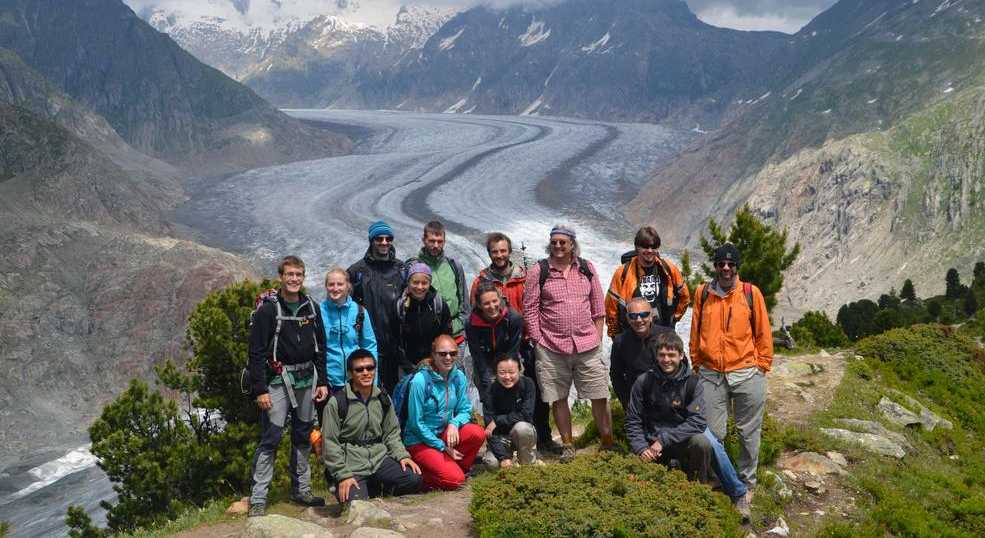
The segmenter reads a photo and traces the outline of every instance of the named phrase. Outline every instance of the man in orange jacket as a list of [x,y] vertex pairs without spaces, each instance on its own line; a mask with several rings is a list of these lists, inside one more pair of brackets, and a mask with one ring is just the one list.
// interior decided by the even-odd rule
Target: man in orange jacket
[[690,348],[693,367],[698,371],[704,396],[704,411],[710,429],[721,440],[725,439],[729,407],[734,407],[734,417],[740,440],[740,453],[737,466],[740,478],[750,487],[755,484],[767,383],[766,374],[771,368],[773,353],[772,333],[763,295],[757,287],[738,278],[739,252],[734,245],[727,243],[716,249],[713,257],[716,279],[697,288],[692,318]]
[[612,338],[628,329],[626,314],[627,306],[635,297],[643,297],[651,306],[653,324],[673,329],[676,323],[684,314],[690,302],[688,289],[678,268],[668,260],[661,258],[658,251],[662,241],[654,228],[647,226],[639,230],[634,238],[635,256],[616,269],[611,281],[605,300],[607,333]]

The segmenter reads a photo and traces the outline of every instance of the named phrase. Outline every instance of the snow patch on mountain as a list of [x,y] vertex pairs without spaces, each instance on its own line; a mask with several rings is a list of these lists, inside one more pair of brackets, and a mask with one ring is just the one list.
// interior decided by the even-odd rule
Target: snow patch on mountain
[[460,36],[464,33],[465,29],[466,28],[462,27],[453,35],[447,38],[441,40],[438,46],[439,50],[446,51],[455,47],[455,43]]
[[544,22],[533,19],[528,27],[526,32],[518,37],[522,47],[529,47],[535,45],[544,41],[550,37],[551,32],[550,28],[546,28]]
[[467,97],[463,97],[458,101],[444,110],[444,113],[458,113],[467,103],[468,99]]
[[603,47],[609,42],[610,38],[610,32],[606,32],[601,38],[594,42],[581,48],[582,51],[588,54],[593,53]]
[[543,104],[543,96],[540,96],[521,112],[520,116],[536,115]]

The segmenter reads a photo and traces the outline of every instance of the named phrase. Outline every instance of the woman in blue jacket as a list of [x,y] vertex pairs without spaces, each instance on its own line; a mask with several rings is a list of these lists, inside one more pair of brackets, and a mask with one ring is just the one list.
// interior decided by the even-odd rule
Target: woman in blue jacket
[[[367,349],[378,361],[377,344],[369,313],[350,297],[351,288],[347,272],[340,267],[333,267],[325,276],[326,299],[320,304],[321,315],[324,324],[326,340],[326,371],[329,385],[333,393],[344,388],[346,381],[346,358],[357,349]],[[373,384],[378,384],[378,376]]]

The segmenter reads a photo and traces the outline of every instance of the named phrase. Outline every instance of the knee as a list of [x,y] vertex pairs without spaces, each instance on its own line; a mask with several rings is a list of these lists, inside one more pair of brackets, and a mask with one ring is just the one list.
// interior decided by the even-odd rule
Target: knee
[[460,428],[460,436],[461,442],[469,443],[474,442],[480,445],[486,440],[486,433],[483,428],[473,423],[469,423]]
[[703,433],[697,434],[691,436],[688,441],[688,447],[693,450],[699,451],[703,453],[711,453],[713,449],[711,442]]

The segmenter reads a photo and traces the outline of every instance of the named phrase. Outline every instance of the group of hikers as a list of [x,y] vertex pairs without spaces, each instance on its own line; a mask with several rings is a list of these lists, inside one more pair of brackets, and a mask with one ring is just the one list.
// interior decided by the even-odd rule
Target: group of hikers
[[[641,228],[604,293],[596,267],[582,256],[575,229],[565,224],[551,228],[545,258],[527,267],[513,261],[512,241],[502,233],[490,233],[485,241],[490,263],[469,283],[460,264],[445,254],[446,229],[438,220],[426,224],[418,256],[402,262],[396,257],[393,229],[383,220],[369,225],[366,256],[347,269],[335,266],[325,276],[326,299],[318,304],[302,292],[306,267],[297,256],[285,256],[278,266],[280,289],[258,301],[249,340],[249,388],[261,412],[261,438],[254,457],[249,516],[264,516],[278,443],[290,416],[292,502],[312,506],[325,504],[312,493],[309,457],[313,440],[339,504],[378,495],[400,495],[429,490],[452,490],[462,486],[485,445],[484,462],[488,466],[543,465],[539,454],[554,454],[562,464],[575,458],[569,393],[573,385],[579,399],[589,399],[602,450],[616,450],[609,404],[610,385],[625,411],[625,434],[633,453],[645,461],[679,467],[693,479],[718,484],[747,519],[757,467],[767,374],[772,366],[773,339],[761,290],[738,279],[739,251],[726,242],[713,253],[715,277],[691,294],[677,266],[659,255],[660,237],[652,227]],[[730,409],[739,435],[740,455],[734,467],[723,446]],[[691,305],[692,313],[689,354],[673,328]],[[608,367],[602,355],[603,328],[613,340]],[[549,420],[551,412],[561,441],[554,441]],[[317,419],[321,435],[312,435]]]

